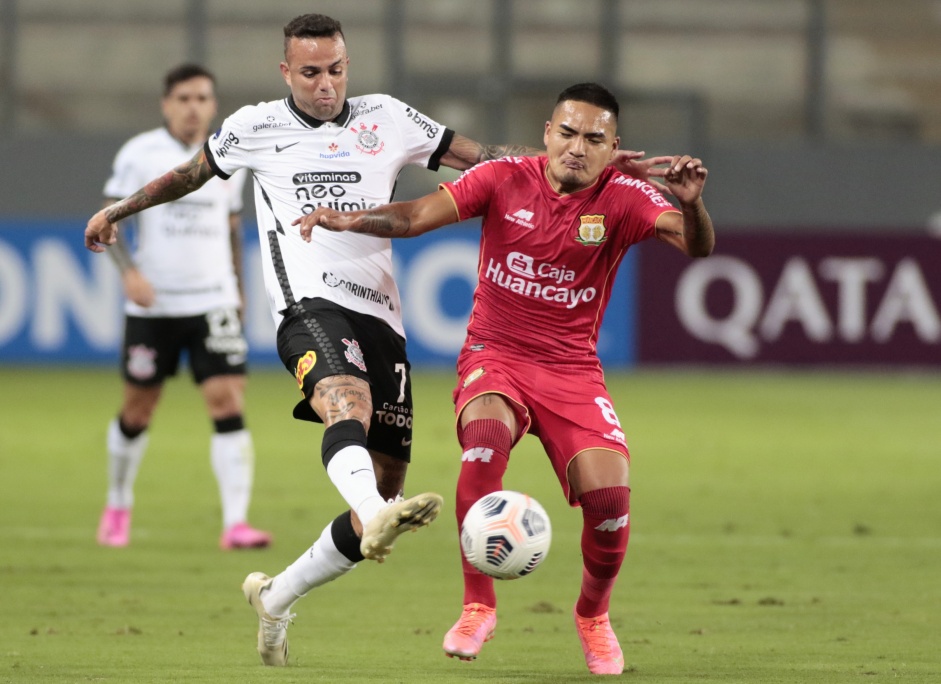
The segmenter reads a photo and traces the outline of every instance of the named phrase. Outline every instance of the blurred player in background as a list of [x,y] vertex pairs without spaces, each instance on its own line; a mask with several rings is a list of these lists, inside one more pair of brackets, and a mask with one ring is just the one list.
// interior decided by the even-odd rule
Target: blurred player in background
[[[123,237],[109,251],[120,271],[127,302],[122,361],[125,395],[118,415],[108,426],[109,482],[106,507],[101,517],[97,538],[101,545],[120,547],[129,544],[134,481],[148,442],[148,431],[166,379],[175,375],[182,351],[187,353],[192,374],[203,395],[214,428],[209,455],[218,482],[222,507],[222,549],[269,546],[271,535],[252,528],[247,521],[254,469],[253,443],[243,416],[247,345],[241,329],[241,197],[244,173],[227,180],[215,179],[190,196],[148,211],[137,219],[137,247],[132,256]],[[105,185],[106,207],[138,188],[150,178],[189,158],[204,145],[217,110],[213,74],[198,65],[182,65],[165,75],[162,110],[165,126],[141,134],[128,141],[116,155],[112,175]]]
[[[458,360],[459,384],[454,393],[462,458],[456,501],[458,530],[469,507],[484,495],[501,489],[511,449],[527,431],[541,440],[570,504],[582,507],[581,549],[584,561],[581,589],[574,608],[574,618],[589,670],[596,674],[621,674],[624,658],[608,617],[609,600],[626,551],[629,534],[629,454],[626,439],[606,387],[596,351],[597,335],[618,266],[630,246],[653,236],[695,258],[710,255],[714,244],[713,225],[700,196],[708,173],[698,158],[672,156],[668,169],[650,169],[651,175],[663,175],[667,189],[679,201],[678,211],[647,181],[621,174],[609,165],[620,146],[616,131],[619,106],[614,96],[601,86],[587,82],[563,90],[543,133],[548,156],[507,158],[476,166],[422,199],[347,214],[323,207],[297,221],[303,238],[310,238],[314,226],[386,237],[409,237],[476,216],[483,217],[478,283],[466,340]],[[493,580],[477,571],[463,558],[464,585],[463,614],[443,640],[447,655],[472,661],[495,632],[497,606]]]

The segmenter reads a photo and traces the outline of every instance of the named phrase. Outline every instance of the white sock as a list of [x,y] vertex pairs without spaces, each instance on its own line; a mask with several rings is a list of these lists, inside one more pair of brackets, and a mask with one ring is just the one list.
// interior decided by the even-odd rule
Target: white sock
[[340,449],[327,464],[327,474],[346,502],[357,515],[364,526],[387,504],[378,491],[372,460],[367,450],[363,446],[353,445]]
[[117,417],[109,424],[107,434],[107,447],[109,458],[109,465],[108,469],[109,481],[107,496],[107,505],[112,508],[129,509],[133,507],[134,500],[133,489],[139,466],[144,454],[148,440],[148,434],[144,432],[132,439],[128,439],[120,430]]
[[246,521],[251,495],[254,467],[254,451],[250,432],[244,429],[232,432],[213,434],[211,440],[211,462],[219,487],[222,509],[223,529],[227,529],[233,525]]
[[271,586],[262,596],[262,603],[270,616],[279,617],[288,614],[294,603],[311,590],[343,575],[357,566],[337,549],[332,536],[332,522],[323,531],[320,537],[309,550],[273,579]]

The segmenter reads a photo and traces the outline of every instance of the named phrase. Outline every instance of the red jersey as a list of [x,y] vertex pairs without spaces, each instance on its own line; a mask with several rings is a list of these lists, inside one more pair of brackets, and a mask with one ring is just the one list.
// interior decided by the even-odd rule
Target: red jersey
[[454,200],[461,220],[483,216],[477,287],[462,355],[475,349],[488,348],[563,363],[596,362],[596,342],[603,315],[608,302],[618,266],[630,246],[654,235],[656,219],[666,211],[678,211],[651,185],[607,167],[593,186],[572,194],[562,196],[551,187],[546,177],[547,157],[508,157],[476,165],[454,182],[442,184]]

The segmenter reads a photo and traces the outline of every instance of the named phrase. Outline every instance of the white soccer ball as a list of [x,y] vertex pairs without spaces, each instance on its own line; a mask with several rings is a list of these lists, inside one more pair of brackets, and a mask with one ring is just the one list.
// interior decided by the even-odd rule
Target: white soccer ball
[[551,526],[549,518],[543,507],[532,497],[516,491],[498,491],[484,496],[472,505],[465,516],[461,530],[461,545],[463,553],[468,562],[481,572],[492,577],[505,580],[520,578],[530,573],[544,561],[549,550],[551,539]]

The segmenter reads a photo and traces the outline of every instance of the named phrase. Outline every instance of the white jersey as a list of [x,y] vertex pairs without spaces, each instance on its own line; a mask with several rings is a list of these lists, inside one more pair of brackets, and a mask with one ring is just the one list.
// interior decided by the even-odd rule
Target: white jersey
[[[142,307],[128,300],[125,307],[126,314],[144,317],[177,317],[197,315],[219,308],[239,307],[240,298],[232,257],[229,216],[242,210],[243,173],[228,180],[213,178],[197,191],[178,200],[150,208],[137,216],[137,245],[133,255],[134,264],[155,289],[155,301],[151,307]],[[123,198],[136,191],[150,181],[193,157],[203,143],[188,147],[162,127],[135,136],[120,149],[114,162],[112,175],[105,185],[104,192],[106,198]]]
[[339,210],[359,210],[390,203],[398,173],[409,163],[436,170],[453,137],[454,133],[388,95],[377,94],[350,98],[335,121],[322,122],[302,112],[291,98],[244,107],[225,120],[221,128],[206,142],[206,157],[216,173],[225,178],[241,167],[252,170],[255,181],[255,199],[266,289],[276,325],[287,308],[305,298],[325,298],[343,307],[385,320],[399,335],[404,335],[399,294],[393,278],[391,240],[352,232],[335,233],[314,229],[311,243],[304,242],[292,221],[322,205]]

